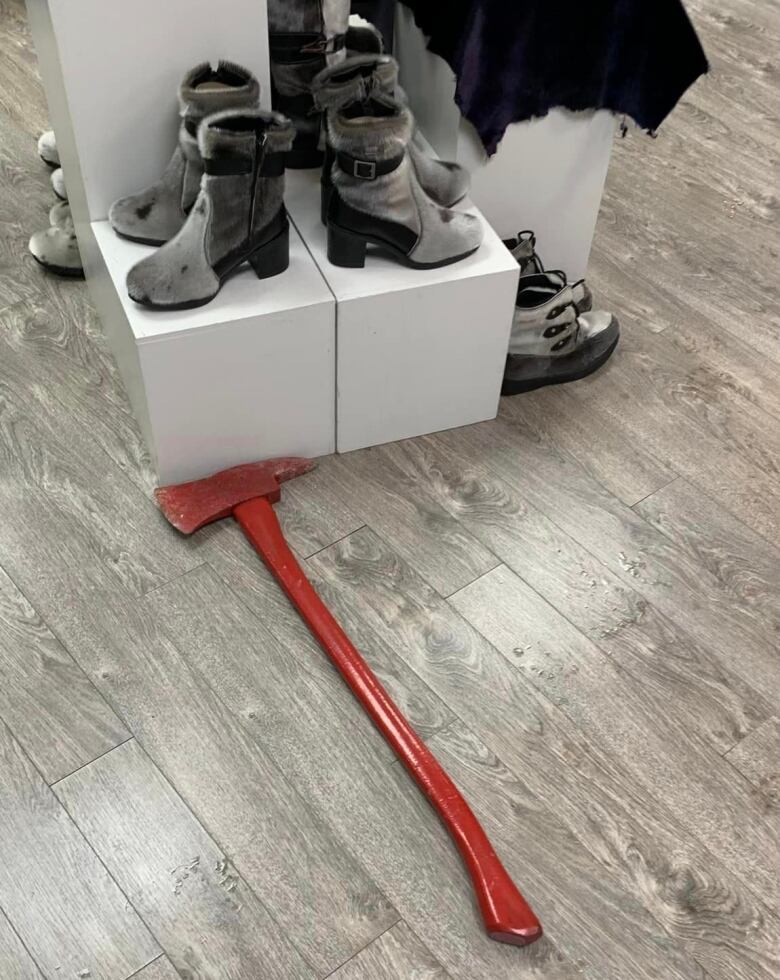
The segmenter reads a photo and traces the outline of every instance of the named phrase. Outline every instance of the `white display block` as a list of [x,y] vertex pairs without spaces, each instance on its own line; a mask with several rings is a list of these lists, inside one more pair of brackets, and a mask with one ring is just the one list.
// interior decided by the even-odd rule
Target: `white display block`
[[535,230],[538,250],[548,269],[563,269],[573,281],[585,276],[617,124],[613,112],[603,111],[575,113],[556,108],[542,118],[510,126],[496,154],[489,159],[472,125],[463,119],[454,101],[455,76],[443,59],[430,53],[409,9],[399,3],[396,18],[395,53],[401,68],[400,76],[421,130],[442,159],[456,160],[472,172],[472,198],[502,238],[513,236],[520,230]]
[[181,482],[242,462],[282,455],[321,456],[335,450],[335,302],[295,229],[290,230],[290,269],[280,276],[259,281],[248,265],[227,282],[215,301],[193,310],[160,313],[134,304],[123,287],[128,269],[152,250],[119,238],[105,221],[92,224],[100,266],[93,277],[94,291],[136,413],[154,456],[161,483]]
[[519,273],[518,266],[491,227],[482,218],[486,240],[471,258],[434,270],[414,270],[371,250],[364,269],[345,269],[331,265],[327,258],[326,231],[320,220],[320,188],[318,171],[300,171],[287,173],[287,208],[337,301],[337,449],[343,452],[477,422],[496,417]]

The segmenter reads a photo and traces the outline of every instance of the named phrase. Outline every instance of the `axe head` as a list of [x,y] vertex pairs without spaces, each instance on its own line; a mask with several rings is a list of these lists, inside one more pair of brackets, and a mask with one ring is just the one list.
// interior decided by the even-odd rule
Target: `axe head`
[[264,497],[271,503],[277,502],[281,497],[280,483],[301,475],[315,468],[316,464],[313,460],[299,457],[285,457],[260,462],[244,464],[218,472],[200,480],[157,488],[155,492],[155,497],[163,513],[170,523],[184,534],[190,534],[207,524],[228,516],[238,504],[259,497]]

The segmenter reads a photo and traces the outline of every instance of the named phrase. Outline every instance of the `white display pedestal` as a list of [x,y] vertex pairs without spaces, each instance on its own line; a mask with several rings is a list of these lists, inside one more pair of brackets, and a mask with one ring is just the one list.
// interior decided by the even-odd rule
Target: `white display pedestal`
[[162,483],[182,482],[241,462],[283,455],[321,456],[335,451],[335,302],[294,227],[290,235],[290,267],[283,275],[260,281],[248,265],[228,281],[216,299],[205,307],[162,314],[136,305],[123,287],[128,268],[152,250],[118,238],[106,221],[93,223],[98,262],[93,262],[91,286],[138,419],[156,461],[158,476]]
[[287,206],[292,218],[337,301],[337,449],[343,452],[489,419],[496,416],[519,272],[516,262],[484,219],[485,241],[477,253],[461,262],[435,270],[411,270],[390,259],[370,251],[364,270],[345,269],[331,265],[326,255],[326,232],[320,220],[320,188],[318,171],[287,172]]
[[235,0],[218,5],[190,0],[136,0],[129,6],[103,0],[28,0],[28,11],[57,140],[89,287],[162,483],[188,479],[243,461],[288,454],[319,456],[335,448],[335,302],[300,238],[291,234],[291,268],[282,276],[260,282],[249,269],[230,280],[215,301],[197,310],[163,314],[138,307],[126,296],[125,277],[129,267],[149,249],[117,239],[105,221],[112,200],[140,189],[159,177],[177,141],[177,88],[185,72],[201,61],[226,58],[243,64],[258,76],[265,98],[269,97],[266,0]]
[[585,276],[616,127],[614,115],[606,111],[576,113],[555,109],[543,118],[510,126],[496,154],[489,160],[472,126],[462,118],[454,101],[455,78],[447,63],[427,50],[424,37],[415,24],[412,12],[399,3],[396,18],[395,53],[401,68],[400,80],[407,93],[421,129],[442,159],[457,160],[472,173],[472,199],[502,238],[513,236],[520,230],[529,229],[536,231],[538,249],[548,269],[563,269],[572,281]]

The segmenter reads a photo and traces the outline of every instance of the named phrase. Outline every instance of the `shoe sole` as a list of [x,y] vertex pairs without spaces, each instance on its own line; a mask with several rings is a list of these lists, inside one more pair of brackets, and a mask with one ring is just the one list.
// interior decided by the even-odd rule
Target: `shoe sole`
[[150,246],[159,247],[167,243],[167,239],[162,240],[139,237],[121,232],[114,228],[113,230],[118,237],[131,242]]
[[619,335],[596,357],[585,366],[581,366],[554,376],[540,376],[520,381],[505,380],[502,385],[501,395],[506,397],[529,392],[543,387],[574,382],[590,375],[601,368],[611,357],[618,345],[620,338],[618,321],[615,317],[614,322]]
[[245,263],[250,262],[258,279],[272,278],[285,272],[289,266],[289,224],[272,239],[250,253],[239,258],[227,269],[221,273],[219,286],[215,293],[205,298],[170,304],[160,304],[144,299],[140,299],[130,296],[133,301],[144,308],[170,312],[189,310],[206,305],[215,299],[228,279],[238,272]]
[[31,252],[32,256],[41,268],[60,277],[70,278],[85,279],[84,269],[72,269],[67,267],[63,267],[43,262]]
[[328,228],[328,243],[327,254],[329,262],[333,265],[344,268],[361,268],[365,267],[366,249],[368,245],[374,245],[380,252],[390,256],[407,267],[419,270],[431,270],[441,268],[461,261],[475,253],[480,245],[463,253],[434,262],[426,263],[415,261],[401,250],[384,240],[374,236],[358,234],[329,221]]

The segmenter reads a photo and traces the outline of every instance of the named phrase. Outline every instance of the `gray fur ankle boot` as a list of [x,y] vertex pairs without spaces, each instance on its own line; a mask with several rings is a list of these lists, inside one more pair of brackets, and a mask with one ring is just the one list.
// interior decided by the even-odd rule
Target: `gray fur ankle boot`
[[259,102],[259,83],[249,71],[231,62],[220,61],[214,70],[207,62],[196,66],[184,78],[178,90],[181,121],[177,148],[160,180],[149,188],[115,202],[109,212],[109,221],[119,236],[144,244],[160,245],[172,238],[182,228],[198,194],[203,170],[197,140],[197,127],[207,114],[229,109],[257,109]]
[[268,14],[273,108],[292,119],[297,131],[294,146],[286,164],[292,168],[319,167],[323,161],[320,139],[321,115],[315,111],[311,88],[314,77],[324,68],[343,61],[346,51],[346,35],[349,17],[350,0],[268,0]]
[[[398,85],[398,63],[391,57],[378,53],[374,54],[351,55],[342,63],[325,69],[316,76],[313,83],[314,100],[317,107],[324,111],[336,111],[353,102],[362,100],[374,92],[407,105],[406,95]],[[408,147],[409,157],[421,186],[432,199],[448,209],[463,199],[469,191],[470,177],[467,171],[456,163],[444,162],[434,158],[414,140],[419,139],[416,130]],[[326,221],[327,209],[332,183],[333,150],[328,140],[326,123],[325,159],[321,176],[323,222]]]
[[205,118],[198,131],[198,142],[204,169],[199,195],[182,229],[173,239],[131,269],[127,278],[128,293],[135,302],[152,308],[169,310],[199,307],[214,298],[229,277],[247,260],[261,279],[284,273],[289,263],[289,225],[283,202],[285,156],[292,147],[294,132],[291,122],[281,115],[260,110],[229,110]]
[[413,268],[433,268],[450,264],[466,257],[478,249],[484,237],[480,221],[472,215],[443,207],[430,198],[421,185],[408,151],[414,128],[414,121],[410,110],[381,93],[375,93],[365,99],[328,112],[328,132],[335,157],[332,169],[333,186],[328,207],[328,258],[335,266],[364,267],[367,245],[374,245]]
[[520,276],[515,312],[502,390],[502,395],[513,395],[534,390],[544,386],[569,382],[583,378],[597,370],[610,358],[618,343],[620,334],[619,322],[612,314],[602,311],[579,312],[575,299],[574,287],[567,284],[565,274],[557,272],[541,272]]

